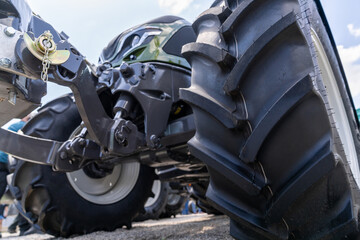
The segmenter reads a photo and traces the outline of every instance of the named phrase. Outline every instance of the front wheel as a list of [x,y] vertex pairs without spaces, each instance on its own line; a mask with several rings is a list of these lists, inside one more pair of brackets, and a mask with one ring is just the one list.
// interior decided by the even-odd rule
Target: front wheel
[[[154,178],[154,170],[138,163],[128,163],[117,165],[105,175],[98,174],[101,169],[94,170],[95,166],[89,166],[75,172],[68,173],[54,172],[51,167],[38,165],[20,161],[16,169],[12,182],[12,188],[18,190],[16,196],[25,212],[30,213],[42,230],[52,235],[65,237],[76,234],[83,234],[101,230],[110,231],[123,226],[131,227],[132,220],[143,208],[147,198],[151,195],[151,189]],[[65,96],[48,103],[39,112],[23,129],[24,133],[33,136],[60,141],[68,140],[73,131],[79,126],[81,120],[71,96]]]

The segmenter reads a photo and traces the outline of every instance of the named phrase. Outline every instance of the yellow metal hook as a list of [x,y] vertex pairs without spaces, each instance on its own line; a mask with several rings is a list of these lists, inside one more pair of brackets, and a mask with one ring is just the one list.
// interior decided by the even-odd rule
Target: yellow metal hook
[[67,50],[57,50],[56,48],[56,44],[52,39],[52,34],[48,31],[46,31],[42,34],[34,41],[31,38],[27,33],[24,33],[23,38],[26,45],[29,50],[37,59],[42,60],[43,60],[45,52],[45,45],[44,47],[45,42],[49,42],[50,46],[48,46],[49,50],[49,53],[48,58],[51,62],[52,65],[57,65],[61,64],[65,62],[69,59],[71,53]]

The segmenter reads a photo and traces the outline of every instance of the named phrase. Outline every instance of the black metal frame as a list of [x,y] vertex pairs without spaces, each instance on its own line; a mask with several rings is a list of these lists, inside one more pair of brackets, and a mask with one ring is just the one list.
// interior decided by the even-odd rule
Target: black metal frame
[[[129,161],[137,161],[150,166],[162,168],[160,178],[186,182],[198,178],[207,178],[208,174],[204,164],[190,155],[186,143],[195,134],[195,128],[191,114],[180,115],[176,120],[169,119],[174,104],[180,101],[179,96],[179,89],[189,87],[190,83],[190,71],[170,64],[155,62],[129,64],[124,63],[117,69],[106,63],[98,67],[96,73],[91,71],[85,58],[68,41],[64,35],[56,32],[53,27],[36,16],[32,16],[29,35],[34,39],[47,30],[51,31],[58,50],[70,50],[70,58],[64,63],[56,66],[52,65],[49,70],[48,80],[60,85],[69,86],[74,95],[75,101],[83,122],[83,131],[76,137],[65,142],[58,142],[21,135],[2,129],[0,131],[0,149],[21,159],[40,164],[51,165],[57,171],[72,171],[77,170],[92,162],[113,164]],[[26,47],[23,39],[19,38],[15,51],[17,69],[21,74],[35,79],[40,77],[40,73],[42,68],[41,61],[35,58]],[[113,99],[112,109],[105,109],[100,94],[106,91],[110,92]],[[143,127],[139,130],[132,117],[140,111],[143,115]]]

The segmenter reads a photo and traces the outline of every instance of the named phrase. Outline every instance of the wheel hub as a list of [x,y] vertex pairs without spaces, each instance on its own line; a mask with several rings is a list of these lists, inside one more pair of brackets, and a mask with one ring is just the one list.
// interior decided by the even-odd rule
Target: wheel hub
[[127,163],[115,166],[112,173],[102,178],[92,178],[87,175],[82,169],[74,172],[66,173],[66,175],[71,185],[78,194],[85,199],[91,202],[98,204],[109,204],[117,202],[121,200],[127,196],[131,191],[135,185],[137,181],[139,175],[140,169],[140,164],[135,162]]
[[[130,162],[112,166],[106,164],[99,166],[89,166],[77,171],[66,173],[67,179],[75,191],[83,198],[94,203],[103,205],[115,203],[125,198],[135,186],[139,176],[140,168],[140,163],[136,162]],[[74,137],[81,132],[81,125],[71,134],[70,139]]]

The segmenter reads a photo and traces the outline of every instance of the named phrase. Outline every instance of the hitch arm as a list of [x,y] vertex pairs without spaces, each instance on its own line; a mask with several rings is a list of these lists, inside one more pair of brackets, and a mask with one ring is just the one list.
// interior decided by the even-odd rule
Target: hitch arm
[[66,172],[78,170],[88,163],[100,160],[102,155],[99,145],[90,140],[86,139],[77,138],[63,142],[33,137],[26,135],[21,135],[5,129],[0,128],[0,150],[12,155],[19,159],[37,164],[52,166],[54,170]]
[[[75,77],[71,79],[63,77],[58,70],[49,75],[49,80],[58,84],[70,87],[74,95],[75,101],[81,117],[90,136],[97,144],[103,147],[104,151],[120,156],[124,156],[133,153],[142,142],[143,136],[132,122],[121,118],[121,117],[113,119],[108,116],[100,100],[96,89],[97,77],[93,76],[87,68],[85,59],[83,59],[76,73]],[[121,140],[121,136],[126,140],[126,144]]]
[[0,142],[1,150],[18,158],[27,161],[39,164],[52,166],[55,162],[56,154],[58,150],[61,146],[62,142],[32,137],[25,135],[21,135],[11,131],[4,129],[0,128]]

